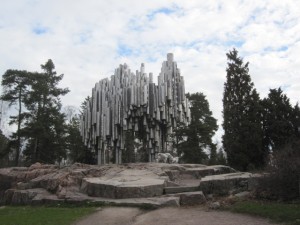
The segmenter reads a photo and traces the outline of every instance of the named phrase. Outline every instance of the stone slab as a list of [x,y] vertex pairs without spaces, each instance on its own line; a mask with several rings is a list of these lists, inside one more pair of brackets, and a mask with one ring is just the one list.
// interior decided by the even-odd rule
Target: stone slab
[[198,191],[199,189],[199,185],[197,186],[183,186],[169,187],[165,187],[164,192],[166,194],[182,193],[183,192],[191,192]]
[[219,174],[224,174],[236,172],[235,170],[230,167],[221,165],[212,165],[214,166],[196,167],[186,168],[186,170],[180,172],[181,175],[191,175],[195,178],[197,179],[201,179],[202,177]]
[[124,206],[131,206],[147,208],[151,208],[170,207],[176,207],[180,206],[180,197],[176,196],[168,196],[166,197],[145,198],[139,198],[119,199],[111,199],[95,198],[90,202],[92,203],[105,204],[109,205]]
[[180,196],[180,205],[185,206],[199,205],[202,204],[206,203],[206,199],[202,191],[197,191],[195,192],[191,192],[181,193]]
[[207,176],[201,179],[200,186],[200,190],[201,190],[206,194],[227,195],[232,191],[237,190],[240,192],[243,191],[247,191],[248,189],[248,181],[253,178],[253,174],[245,172],[240,172],[236,173],[222,174],[217,175]]
[[81,190],[83,192],[90,196],[96,197],[100,197],[116,199],[131,198],[139,198],[152,197],[159,196],[163,194],[164,187],[166,186],[167,177],[160,177],[148,171],[144,170],[132,170],[125,170],[117,174],[109,174],[103,177],[85,178],[82,179]]
[[[0,169],[0,204],[39,204],[50,203],[59,204],[64,202],[84,204],[86,202],[97,201],[112,202],[112,204],[131,204],[135,203],[142,204],[145,199],[161,197],[177,197],[178,199],[183,192],[188,193],[203,190],[206,196],[208,192],[215,193],[223,187],[227,194],[230,190],[235,189],[229,193],[234,194],[255,187],[257,179],[248,179],[248,177],[254,178],[259,175],[250,175],[246,173],[231,173],[223,175],[216,175],[199,178],[206,173],[222,173],[228,170],[233,171],[225,166],[208,166],[197,164],[174,164],[152,163],[132,163],[120,165],[106,165],[100,166],[81,164],[75,164],[61,168],[54,165],[41,164],[37,163],[28,168],[24,167],[20,168],[6,168]],[[158,200],[147,200],[146,205],[152,201],[154,206]],[[169,196],[163,195],[165,191]],[[167,200],[165,204],[169,204]],[[171,196],[171,193],[176,193]]]

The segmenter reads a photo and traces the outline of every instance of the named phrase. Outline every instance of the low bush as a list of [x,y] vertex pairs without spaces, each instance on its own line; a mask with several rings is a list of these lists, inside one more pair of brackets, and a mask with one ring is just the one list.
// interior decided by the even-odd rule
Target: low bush
[[299,198],[300,194],[300,139],[291,142],[282,149],[280,151],[274,152],[272,159],[270,161],[265,174],[259,181],[258,187],[256,191],[256,197],[263,198],[275,200],[290,200],[294,199]]

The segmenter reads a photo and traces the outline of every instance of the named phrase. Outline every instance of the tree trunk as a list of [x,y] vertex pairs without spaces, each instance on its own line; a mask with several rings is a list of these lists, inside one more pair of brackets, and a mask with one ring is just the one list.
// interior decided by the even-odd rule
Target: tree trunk
[[17,137],[17,144],[15,160],[15,166],[18,166],[19,164],[19,160],[21,144],[20,130],[21,126],[21,117],[22,107],[21,96],[22,90],[20,86],[19,93],[19,105],[18,120]]
[[39,159],[39,155],[38,142],[38,138],[35,139],[34,148],[34,156],[33,163],[37,162]]

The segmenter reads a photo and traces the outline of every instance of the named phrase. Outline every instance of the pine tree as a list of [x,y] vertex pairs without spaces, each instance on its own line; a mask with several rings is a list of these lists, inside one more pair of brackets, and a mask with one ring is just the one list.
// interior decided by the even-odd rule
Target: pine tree
[[203,93],[195,93],[187,96],[191,103],[191,124],[187,127],[182,127],[176,130],[176,135],[179,142],[177,146],[178,151],[178,155],[182,155],[181,159],[187,163],[203,163],[207,161],[208,157],[206,153],[208,151],[212,151],[216,149],[216,145],[212,141],[212,137],[217,129],[218,128],[216,119],[212,115],[212,113],[209,108],[209,104],[206,97]]
[[66,148],[68,152],[68,157],[73,163],[76,162],[82,163],[95,164],[94,155],[84,144],[81,137],[79,128],[80,124],[80,122],[79,117],[75,115],[75,116],[72,117],[67,125],[66,134],[67,132],[66,141]]
[[59,88],[57,87],[64,75],[56,75],[55,67],[52,61],[48,60],[45,64],[41,66],[43,73],[37,73],[33,74],[30,84],[31,84],[31,89],[25,102],[25,104],[29,112],[26,117],[27,118],[23,132],[27,136],[28,140],[27,145],[24,152],[29,162],[34,162],[38,161],[52,163],[66,157],[65,146],[65,131],[66,127],[64,121],[64,114],[60,112],[61,108],[60,96],[67,94],[70,91],[66,88]]
[[292,121],[295,133],[296,138],[300,139],[300,111],[299,104],[297,103],[294,108],[293,111],[293,121]]
[[227,162],[225,154],[223,150],[222,149],[218,149],[217,154],[217,164],[222,165],[227,165]]
[[214,149],[213,147],[210,151],[209,159],[208,164],[210,165],[214,165],[218,164],[218,153],[216,147]]
[[223,146],[226,153],[229,165],[237,169],[245,171],[246,169],[257,168],[263,166],[266,154],[263,147],[263,132],[261,124],[261,114],[262,110],[260,104],[260,99],[249,74],[249,69],[248,67],[249,63],[244,64],[242,59],[238,55],[237,49],[234,49],[227,54],[228,62],[226,81],[224,85],[223,108],[223,119],[224,117],[223,126],[224,131],[223,140]]
[[87,96],[83,102],[81,103],[80,110],[80,114],[83,115],[85,108],[86,110],[87,105],[91,98],[89,97],[91,96]]
[[219,143],[217,141],[216,146],[217,147],[211,150],[208,163],[210,164],[208,165],[226,165],[227,163],[225,154],[223,148],[223,146],[219,146],[218,148]]
[[14,70],[7,70],[2,77],[3,95],[2,93],[1,100],[8,102],[10,106],[17,104],[18,108],[18,116],[10,116],[10,124],[17,124],[17,131],[12,134],[12,143],[15,143],[16,154],[15,155],[15,165],[18,166],[19,162],[20,153],[21,147],[21,128],[24,117],[23,110],[24,102],[27,96],[28,92],[29,80],[31,75],[32,74],[26,71]]
[[10,141],[2,132],[2,130],[0,130],[0,168],[4,167],[9,165],[9,155],[10,147],[9,145]]
[[262,104],[264,107],[263,117],[264,133],[264,143],[265,149],[269,150],[276,151],[281,149],[297,135],[298,131],[299,120],[297,120],[297,114],[299,117],[299,109],[298,104],[293,108],[288,97],[284,94],[280,87],[279,89],[270,89],[268,97],[262,100]]

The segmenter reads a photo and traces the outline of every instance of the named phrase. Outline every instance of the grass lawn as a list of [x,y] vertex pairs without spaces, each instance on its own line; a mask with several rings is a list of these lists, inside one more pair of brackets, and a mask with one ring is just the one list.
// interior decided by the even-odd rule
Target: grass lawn
[[95,211],[95,207],[46,207],[45,206],[39,207],[34,207],[26,206],[22,207],[20,206],[16,207],[6,206],[0,208],[0,225],[69,225],[78,219]]
[[275,222],[282,222],[285,224],[300,225],[300,204],[274,203],[267,202],[247,201],[239,201],[231,206],[230,205],[230,210],[234,212],[252,214],[250,215],[255,215],[263,217],[268,218]]

